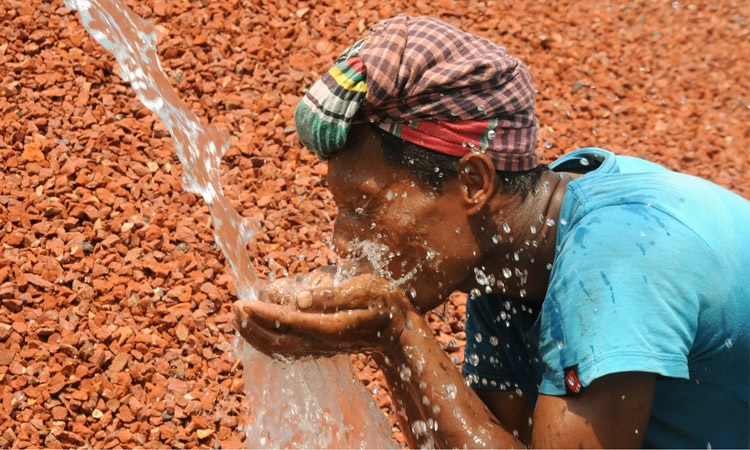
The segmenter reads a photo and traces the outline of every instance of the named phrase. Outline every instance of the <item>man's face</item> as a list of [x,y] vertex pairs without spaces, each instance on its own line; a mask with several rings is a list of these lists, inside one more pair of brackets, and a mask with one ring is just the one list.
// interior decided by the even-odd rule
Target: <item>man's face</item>
[[412,296],[418,309],[425,311],[437,306],[471,274],[477,259],[476,243],[466,217],[460,206],[461,187],[458,180],[448,180],[442,193],[437,194],[408,169],[389,165],[383,158],[379,136],[370,127],[364,126],[353,130],[346,147],[329,160],[328,184],[339,210],[334,229],[334,239],[337,251],[342,258],[366,258],[374,267],[375,274],[392,280]]

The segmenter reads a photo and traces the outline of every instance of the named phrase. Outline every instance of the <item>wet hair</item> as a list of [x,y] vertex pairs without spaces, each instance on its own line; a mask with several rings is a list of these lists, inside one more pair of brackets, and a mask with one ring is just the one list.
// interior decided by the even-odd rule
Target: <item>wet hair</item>
[[[442,193],[442,189],[446,180],[458,176],[460,158],[436,152],[404,140],[374,126],[381,138],[381,147],[386,162],[395,167],[404,167],[410,169],[417,177],[438,194]],[[518,194],[525,198],[535,193],[538,182],[545,171],[549,170],[547,165],[542,164],[529,171],[518,172],[496,171],[497,178],[501,185],[501,191],[505,194]]]

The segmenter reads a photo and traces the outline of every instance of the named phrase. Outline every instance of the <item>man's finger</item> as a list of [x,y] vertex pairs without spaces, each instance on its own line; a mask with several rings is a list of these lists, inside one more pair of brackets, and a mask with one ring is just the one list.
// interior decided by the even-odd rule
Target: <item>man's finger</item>
[[272,329],[268,329],[264,324],[259,324],[251,318],[247,318],[243,323],[239,324],[237,319],[235,319],[235,326],[243,338],[252,346],[265,354],[273,357],[279,355],[290,357],[321,356],[330,356],[336,352],[328,348],[316,348],[312,346],[308,339],[296,335],[279,332]]
[[[313,342],[323,340],[339,340],[348,333],[356,334],[360,328],[365,327],[370,330],[376,330],[386,326],[391,319],[386,311],[380,308],[349,310],[332,313],[316,313],[295,311],[276,305],[259,302],[249,302],[244,308],[253,321],[270,330],[281,330],[285,333],[305,337]],[[319,346],[316,342],[313,346]]]
[[365,309],[371,306],[384,304],[390,293],[390,289],[386,281],[372,276],[360,276],[347,281],[338,286],[330,286],[311,288],[299,291],[296,296],[296,305],[301,309],[325,313],[334,313],[339,311]]
[[299,285],[292,280],[287,278],[270,282],[265,285],[267,295],[270,302],[282,305],[289,305],[294,303],[297,293],[299,289]]

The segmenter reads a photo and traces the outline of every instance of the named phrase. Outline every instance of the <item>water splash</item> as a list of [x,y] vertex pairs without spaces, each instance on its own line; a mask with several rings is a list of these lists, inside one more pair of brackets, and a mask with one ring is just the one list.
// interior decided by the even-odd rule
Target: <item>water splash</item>
[[156,31],[152,26],[116,0],[66,0],[66,7],[79,11],[83,25],[102,46],[115,56],[121,68],[120,76],[131,84],[142,104],[158,115],[164,123],[173,139],[176,153],[184,167],[183,186],[186,191],[201,195],[207,203],[213,219],[215,239],[231,266],[238,295],[242,299],[264,299],[265,295],[244,246],[251,240],[260,226],[256,223],[243,219],[231,206],[223,195],[219,174],[221,159],[231,145],[229,134],[225,131],[212,126],[202,124],[197,116],[180,100],[162,69],[156,50]]
[[[104,48],[114,55],[121,67],[121,76],[136,92],[141,103],[159,116],[169,131],[178,157],[184,167],[183,186],[186,191],[200,195],[207,203],[213,220],[215,241],[226,258],[232,270],[235,288],[240,299],[267,300],[266,293],[253,268],[246,247],[259,229],[259,223],[242,218],[224,197],[220,180],[220,163],[231,144],[228,132],[205,124],[180,100],[161,67],[156,48],[157,35],[154,27],[117,0],[65,0],[69,9],[79,12],[84,27]],[[385,448],[395,447],[390,435],[390,424],[354,374],[349,357],[345,355],[328,359],[311,359],[292,363],[269,358],[237,338],[234,351],[243,359],[245,388],[252,413],[246,428],[247,446],[254,448],[318,448],[335,447],[358,448],[372,447]]]

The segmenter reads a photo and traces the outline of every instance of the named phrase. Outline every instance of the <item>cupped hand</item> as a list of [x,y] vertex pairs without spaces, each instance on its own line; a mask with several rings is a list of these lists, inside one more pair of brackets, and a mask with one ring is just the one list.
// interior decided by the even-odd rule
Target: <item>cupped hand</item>
[[272,283],[268,290],[269,302],[253,300],[241,300],[234,304],[234,326],[249,343],[266,354],[294,357],[317,356],[330,356],[340,353],[379,352],[395,345],[407,322],[406,317],[413,308],[404,293],[383,279],[368,274],[354,277],[334,286],[333,278],[320,277],[318,286],[302,286],[289,279]]

